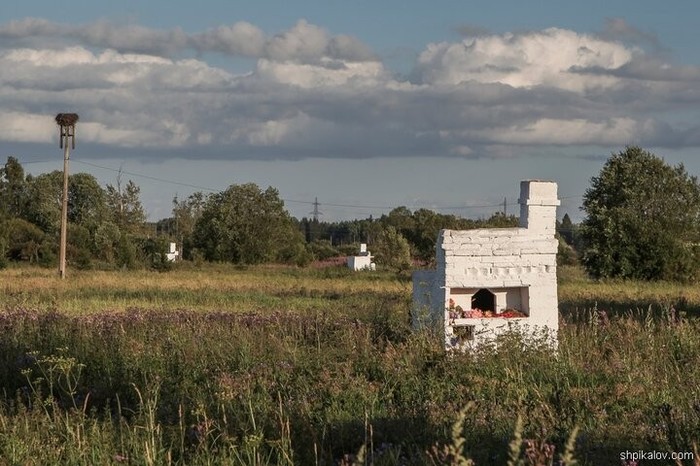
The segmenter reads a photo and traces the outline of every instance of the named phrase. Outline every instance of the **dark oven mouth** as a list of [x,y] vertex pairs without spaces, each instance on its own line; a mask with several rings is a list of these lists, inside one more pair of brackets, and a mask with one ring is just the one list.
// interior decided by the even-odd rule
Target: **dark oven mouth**
[[485,314],[491,312],[489,313],[495,314],[496,310],[496,295],[487,289],[482,288],[475,293],[471,298],[471,306],[472,310],[478,310]]

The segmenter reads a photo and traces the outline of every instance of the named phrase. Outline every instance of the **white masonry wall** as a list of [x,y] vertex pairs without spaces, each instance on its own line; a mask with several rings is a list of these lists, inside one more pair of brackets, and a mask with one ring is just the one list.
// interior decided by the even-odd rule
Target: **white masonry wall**
[[[524,333],[542,335],[555,345],[558,326],[558,308],[556,274],[556,255],[558,243],[555,236],[556,208],[559,204],[556,183],[549,181],[528,180],[521,182],[520,210],[520,226],[516,228],[498,228],[457,231],[453,230],[442,230],[437,238],[436,271],[417,271],[413,276],[414,326],[435,325],[444,328],[446,349],[469,349],[493,340],[499,334],[509,329],[518,329]],[[450,310],[450,302],[466,311],[472,310],[474,293],[484,289],[493,295],[493,311],[496,316],[505,310],[521,312],[527,317],[463,317]]]
[[347,265],[350,269],[355,271],[368,270],[374,270],[375,268],[372,256],[348,256],[347,259]]
[[360,243],[360,251],[359,255],[353,256],[348,256],[346,262],[348,267],[354,271],[369,270],[375,270],[375,264],[373,261],[374,257],[372,256],[370,251],[367,250],[367,243]]

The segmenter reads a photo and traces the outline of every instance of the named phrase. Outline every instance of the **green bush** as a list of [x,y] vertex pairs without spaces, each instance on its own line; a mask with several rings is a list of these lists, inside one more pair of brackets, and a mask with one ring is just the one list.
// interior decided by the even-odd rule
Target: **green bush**
[[319,240],[317,239],[309,243],[309,249],[315,259],[321,261],[326,260],[330,258],[340,256],[339,250],[332,246],[330,240]]
[[136,245],[134,243],[134,239],[131,234],[121,233],[116,249],[116,262],[119,267],[131,270],[137,268],[138,262],[137,256],[138,252]]
[[375,242],[373,243],[374,253],[377,264],[399,273],[406,272],[412,268],[410,248],[408,241],[392,226],[388,226],[382,230]]

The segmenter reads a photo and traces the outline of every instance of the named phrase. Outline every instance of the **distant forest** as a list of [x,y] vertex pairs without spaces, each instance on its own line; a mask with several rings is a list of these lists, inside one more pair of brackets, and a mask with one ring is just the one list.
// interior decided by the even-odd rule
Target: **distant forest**
[[[315,260],[326,260],[358,252],[360,243],[408,255],[409,260],[429,263],[434,259],[436,238],[440,229],[463,229],[518,226],[518,217],[497,212],[485,219],[470,219],[439,213],[423,208],[413,211],[401,205],[382,217],[330,222],[307,218],[297,219],[289,215],[275,188],[261,189],[253,184],[234,185],[219,193],[207,194],[197,192],[184,199],[173,198],[172,216],[155,222],[148,222],[140,198],[140,188],[132,181],[119,178],[115,184],[100,185],[92,174],[76,173],[69,176],[67,254],[69,265],[78,268],[128,268],[149,267],[166,270],[172,265],[166,258],[169,243],[176,243],[182,259],[196,261],[221,261],[245,264],[277,262],[305,265]],[[27,262],[53,266],[57,263],[60,228],[63,172],[55,171],[35,176],[26,174],[17,159],[10,156],[0,170],[0,267],[13,262]],[[566,244],[573,245],[575,228],[566,215],[559,228]],[[576,260],[572,251],[569,260]]]

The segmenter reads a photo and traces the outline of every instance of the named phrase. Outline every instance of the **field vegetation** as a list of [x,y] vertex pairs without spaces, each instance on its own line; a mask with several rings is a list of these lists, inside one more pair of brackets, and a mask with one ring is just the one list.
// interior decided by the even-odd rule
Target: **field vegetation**
[[557,354],[534,341],[527,345],[516,335],[506,335],[497,345],[473,354],[445,354],[435,333],[410,329],[411,283],[405,276],[380,272],[352,274],[343,268],[311,268],[190,264],[167,273],[148,271],[71,271],[67,280],[59,280],[54,270],[16,265],[0,271],[0,379],[3,390],[0,401],[0,464],[174,464],[391,465],[500,464],[525,465],[574,464],[593,465],[620,464],[620,452],[644,450],[692,452],[700,436],[700,326],[695,316],[700,308],[700,292],[678,284],[620,281],[592,282],[576,267],[560,267],[560,340]]

